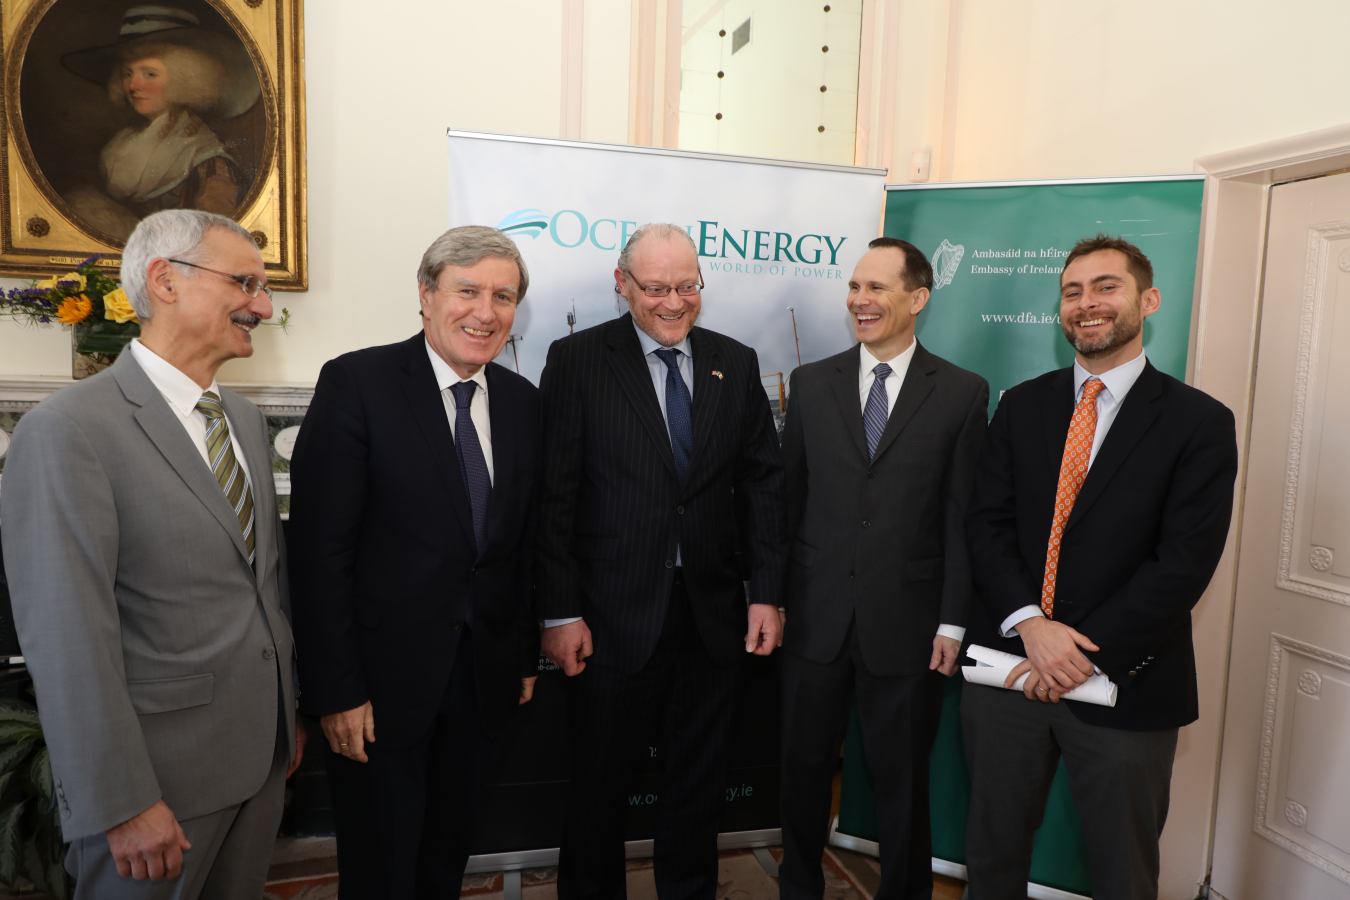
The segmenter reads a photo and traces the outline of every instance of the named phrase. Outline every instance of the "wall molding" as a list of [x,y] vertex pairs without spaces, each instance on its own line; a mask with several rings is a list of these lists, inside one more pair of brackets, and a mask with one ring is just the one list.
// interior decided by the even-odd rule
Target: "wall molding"
[[[298,383],[222,383],[222,387],[235,391],[258,406],[265,414],[280,416],[303,416],[314,394],[314,385]],[[57,390],[75,383],[72,379],[56,377],[0,377],[0,411],[26,412]]]

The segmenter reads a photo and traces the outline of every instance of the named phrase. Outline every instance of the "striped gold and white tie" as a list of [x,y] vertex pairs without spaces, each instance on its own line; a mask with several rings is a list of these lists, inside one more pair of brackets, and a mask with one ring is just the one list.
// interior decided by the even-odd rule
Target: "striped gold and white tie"
[[254,524],[254,504],[247,478],[235,454],[220,399],[215,393],[207,391],[195,406],[207,419],[206,441],[210,467],[238,518],[248,552],[249,564],[254,565],[256,543]]

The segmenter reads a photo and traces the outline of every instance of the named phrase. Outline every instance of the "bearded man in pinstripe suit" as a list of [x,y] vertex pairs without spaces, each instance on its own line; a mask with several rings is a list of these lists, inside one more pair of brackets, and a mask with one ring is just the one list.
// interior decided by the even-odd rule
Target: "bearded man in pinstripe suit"
[[663,766],[655,841],[655,879],[660,900],[713,899],[717,876],[716,832],[722,808],[731,728],[748,654],[769,655],[781,641],[779,607],[784,565],[782,470],[776,434],[754,351],[728,337],[693,326],[701,307],[702,278],[693,241],[680,226],[657,224],[640,228],[624,247],[615,270],[616,292],[628,300],[630,314],[553,343],[541,381],[545,410],[545,465],[538,550],[537,594],[544,623],[543,651],[568,674],[572,783],[560,861],[559,896],[564,900],[624,897],[624,794],[635,755],[654,737]]

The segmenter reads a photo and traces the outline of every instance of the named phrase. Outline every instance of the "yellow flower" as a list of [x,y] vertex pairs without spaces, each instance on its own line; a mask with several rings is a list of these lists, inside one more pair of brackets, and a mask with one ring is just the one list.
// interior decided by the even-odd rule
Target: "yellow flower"
[[120,287],[104,296],[105,318],[116,322],[120,324],[130,322],[140,322],[127,296]]
[[87,282],[86,277],[78,272],[71,272],[61,276],[55,276],[37,282],[34,286],[36,288],[46,290],[57,288],[61,282],[72,282],[77,283],[79,291],[84,291],[87,286]]
[[92,311],[92,302],[84,296],[69,297],[64,300],[57,309],[56,314],[59,321],[63,324],[77,324],[85,320]]

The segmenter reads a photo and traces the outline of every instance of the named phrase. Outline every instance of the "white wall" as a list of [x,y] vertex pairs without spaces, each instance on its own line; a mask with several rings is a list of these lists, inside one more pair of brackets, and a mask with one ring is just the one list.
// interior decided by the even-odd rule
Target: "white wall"
[[[1256,0],[1211,4],[1162,0],[866,0],[861,121],[866,131],[858,163],[892,167],[892,180],[905,180],[913,149],[931,148],[935,179],[949,150],[953,177],[964,180],[1061,177],[1191,171],[1198,156],[1350,121],[1350,95],[1340,88],[1350,74],[1350,58],[1337,43],[1350,28],[1350,6],[1338,0],[1297,0],[1274,9]],[[553,136],[559,135],[563,0],[405,0],[394,15],[376,16],[359,0],[312,0],[306,5],[310,259],[311,291],[280,296],[293,313],[291,333],[260,332],[254,358],[229,364],[222,377],[242,381],[312,382],[324,361],[346,350],[405,337],[417,328],[413,272],[423,249],[446,224],[446,127]],[[620,142],[630,134],[630,110],[637,107],[630,50],[642,0],[584,0],[581,139]],[[68,336],[58,329],[33,330],[0,321],[0,375],[68,375]],[[660,93],[645,100],[659,112],[665,97]],[[707,2],[690,3],[686,23]],[[797,156],[815,157],[819,148],[804,146]],[[956,66],[948,67],[948,47],[957,49]]]

